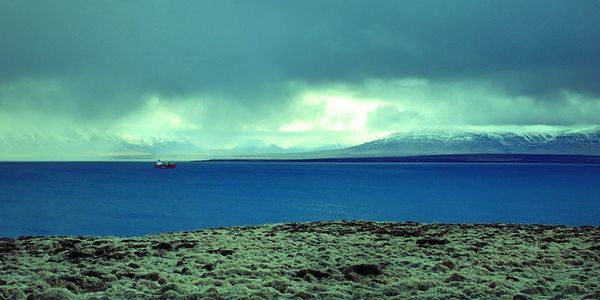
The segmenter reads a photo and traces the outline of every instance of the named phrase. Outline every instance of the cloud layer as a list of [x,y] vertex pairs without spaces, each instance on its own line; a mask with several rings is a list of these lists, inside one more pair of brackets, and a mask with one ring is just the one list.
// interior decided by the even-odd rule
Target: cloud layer
[[204,147],[225,147],[256,138],[289,146],[309,140],[327,139],[355,143],[398,130],[427,126],[594,126],[600,124],[600,62],[596,57],[600,50],[600,4],[596,1],[401,1],[304,1],[300,2],[262,1],[257,2],[235,1],[200,2],[196,1],[61,1],[57,2],[3,1],[0,7],[0,135],[52,132],[57,135],[74,130],[115,134],[180,136]]

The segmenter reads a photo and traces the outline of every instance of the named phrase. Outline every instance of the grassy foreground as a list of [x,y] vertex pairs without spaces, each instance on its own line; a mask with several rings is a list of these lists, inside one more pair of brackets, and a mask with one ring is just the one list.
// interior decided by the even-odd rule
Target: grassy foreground
[[132,299],[163,298],[167,299],[272,298],[317,298],[394,299],[419,298],[582,299],[600,299],[600,228],[533,225],[465,225],[361,222],[322,222],[238,227],[163,234],[136,238],[88,237],[22,237],[18,239],[0,239],[0,299],[58,299],[123,298]]

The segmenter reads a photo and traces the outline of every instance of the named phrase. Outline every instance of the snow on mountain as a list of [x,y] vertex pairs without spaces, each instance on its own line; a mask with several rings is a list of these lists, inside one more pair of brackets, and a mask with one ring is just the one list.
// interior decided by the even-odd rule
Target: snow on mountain
[[284,148],[272,143],[268,143],[258,139],[250,139],[228,150],[222,151],[222,153],[229,154],[293,154],[314,152],[334,150],[344,149],[348,146],[334,141],[329,141],[322,139],[314,141],[310,141]]
[[88,135],[84,136],[75,134],[62,136],[57,136],[37,134],[29,134],[27,135],[15,135],[2,137],[0,140],[0,158],[11,159],[31,158],[34,159],[52,159],[86,157],[88,158],[124,154],[186,154],[195,153],[202,150],[184,139],[172,139],[156,137],[144,137],[138,138],[130,136],[104,135]]
[[149,154],[194,154],[202,150],[185,139],[166,139],[154,137],[144,137],[146,138],[132,139],[122,139],[121,143],[118,144],[118,148],[123,151],[131,151]]
[[343,155],[395,156],[414,155],[459,154],[486,153],[495,154],[577,154],[600,155],[600,130],[583,130],[579,131],[569,130],[551,133],[547,132],[487,132],[444,130],[417,130],[413,131],[394,133],[384,138],[341,150]]
[[264,141],[256,139],[252,139],[239,144],[230,150],[235,153],[246,154],[265,154],[284,153],[286,150],[282,148],[275,144],[268,143]]
[[341,142],[327,138],[321,138],[314,140],[309,140],[302,142],[304,143],[297,144],[286,149],[287,152],[293,153],[297,153],[313,151],[313,152],[320,151],[335,150],[347,148],[349,145],[341,143]]
[[297,149],[299,150],[295,152],[317,151],[322,151],[335,150],[342,149],[347,147],[349,146],[341,143],[330,143],[328,144],[324,144],[313,147],[299,148],[290,148],[293,149]]

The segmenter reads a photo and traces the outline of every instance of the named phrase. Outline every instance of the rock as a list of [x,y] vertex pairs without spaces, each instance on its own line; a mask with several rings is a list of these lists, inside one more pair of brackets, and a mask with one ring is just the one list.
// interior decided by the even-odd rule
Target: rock
[[564,287],[562,290],[563,293],[574,294],[580,294],[586,292],[582,287],[575,285],[571,285]]
[[159,243],[154,245],[153,248],[153,249],[158,250],[162,250],[169,251],[173,250],[173,246],[169,243],[161,242]]
[[177,271],[176,269],[175,273],[178,273],[184,275],[190,275],[192,274],[190,269],[187,267],[183,267],[183,268]]
[[376,276],[382,274],[382,272],[380,268],[380,266],[373,264],[359,264],[357,265],[350,266],[348,267],[342,268],[341,272],[344,274],[348,274],[352,273],[352,272],[362,276],[374,275]]
[[134,268],[135,269],[140,268],[140,267],[137,263],[131,262],[133,263],[129,263],[128,265],[130,268]]
[[385,233],[395,237],[417,237],[421,236],[422,233],[421,230],[415,229],[410,230],[398,229],[394,229],[387,232]]
[[428,238],[424,238],[416,241],[416,244],[420,246],[433,245],[445,245],[450,241],[443,239]]
[[[27,294],[26,300],[33,300],[44,299],[43,296],[44,294],[41,292],[37,290],[33,290],[31,293]],[[17,299],[20,299],[16,297],[14,297]]]
[[283,230],[285,230],[292,233],[304,232],[308,232],[311,230],[311,226],[308,224],[295,223],[291,223],[289,224],[285,224]]
[[453,262],[449,261],[445,261],[441,263],[441,264],[449,269],[453,269],[455,268],[455,264]]
[[74,284],[78,287],[80,291],[93,292],[102,291],[108,288],[107,284],[104,281],[94,277],[85,277],[76,275],[74,276],[62,276],[61,279],[65,282],[69,282]]
[[231,255],[235,252],[233,250],[223,249],[217,249],[215,250],[207,250],[208,253],[215,254],[219,254],[223,256],[226,256]]
[[138,274],[136,277],[143,279],[151,280],[152,281],[156,281],[160,278],[160,274],[157,272],[149,272],[151,273],[142,274]]
[[175,247],[176,249],[177,250],[182,248],[191,249],[196,247],[196,242],[190,241],[184,241],[180,243]]
[[89,276],[101,279],[104,278],[104,273],[94,270],[84,270],[80,273],[85,276]]
[[135,251],[134,254],[138,257],[144,257],[148,256],[148,253],[145,251]]
[[472,244],[472,245],[477,248],[482,248],[488,246],[488,243],[481,241],[479,241]]
[[136,274],[131,272],[119,272],[115,273],[115,275],[118,279],[124,278],[123,277],[132,279],[136,277]]
[[94,255],[95,257],[100,258],[104,260],[122,260],[126,257],[127,257],[128,253],[119,250],[121,250],[122,249],[115,248],[108,246],[106,246],[95,250]]
[[[23,235],[25,236],[20,236],[16,239],[20,241],[29,240],[41,238],[43,238],[43,236],[37,236]],[[0,240],[13,240],[10,238],[0,238]]]
[[72,282],[67,282],[64,287],[71,291],[75,293],[78,293],[79,291],[79,286]]
[[75,250],[71,252],[69,252],[66,256],[66,258],[70,260],[76,260],[84,258],[89,258],[93,256],[91,254],[76,250]]
[[326,278],[332,275],[331,274],[326,272],[318,271],[320,270],[310,269],[301,269],[294,275],[297,277],[303,278],[309,274],[318,279],[325,278]]
[[64,240],[59,240],[58,242],[60,246],[61,247],[67,249],[73,249],[77,247],[81,242],[80,240],[68,239],[62,239]]
[[582,299],[600,299],[600,291],[597,291],[593,292],[584,296]]
[[471,249],[472,251],[476,252],[480,251],[480,250],[489,245],[485,242],[479,241],[474,243],[473,242]]
[[4,239],[0,240],[0,253],[7,254],[12,253],[17,251],[17,244],[14,239],[2,238]]
[[172,290],[177,291],[178,287],[176,284],[172,283],[168,283],[161,287],[161,292],[163,293],[167,291]]
[[304,300],[305,299],[311,299],[315,298],[314,295],[311,294],[303,291],[299,291],[294,294],[293,297],[295,299],[299,298]]
[[444,281],[447,282],[455,282],[462,281],[466,278],[458,273],[453,273]]

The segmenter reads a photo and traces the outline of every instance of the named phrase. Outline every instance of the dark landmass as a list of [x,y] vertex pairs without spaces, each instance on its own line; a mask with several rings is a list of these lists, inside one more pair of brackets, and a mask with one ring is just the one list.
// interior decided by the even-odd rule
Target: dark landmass
[[196,160],[191,162],[365,162],[369,163],[380,162],[415,163],[413,162],[426,163],[554,163],[577,164],[600,164],[600,156],[590,155],[560,155],[550,154],[546,155],[540,154],[453,154],[451,155],[435,155],[413,156],[387,157],[351,157],[329,158],[284,159],[224,159]]
[[0,238],[0,299],[383,299],[600,299],[600,227],[579,227],[506,224],[433,224],[342,221],[280,224],[212,229],[128,238],[100,237],[21,237],[17,239]]

